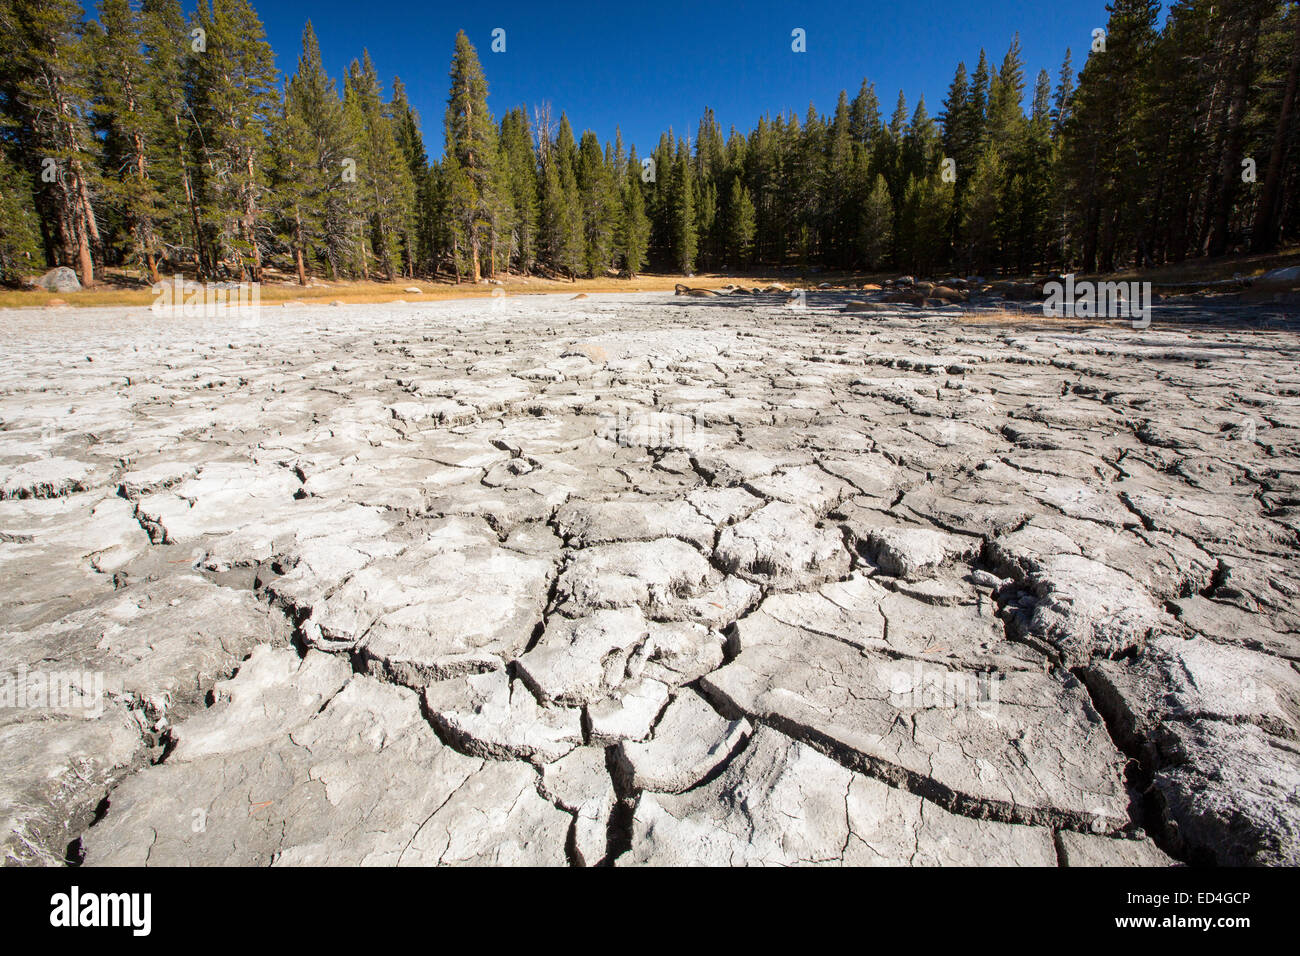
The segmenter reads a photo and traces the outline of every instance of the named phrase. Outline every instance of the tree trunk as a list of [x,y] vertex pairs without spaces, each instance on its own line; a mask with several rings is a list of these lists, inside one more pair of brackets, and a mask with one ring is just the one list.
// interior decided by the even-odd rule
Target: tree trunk
[[295,256],[298,279],[300,286],[307,286],[307,281],[303,251],[305,243],[303,233],[303,228],[300,208],[295,205]]
[[186,158],[184,142],[179,115],[173,113],[173,124],[177,132],[177,148],[182,180],[187,204],[191,215],[191,219],[194,232],[194,263],[197,271],[201,274],[203,270],[202,238],[196,200],[190,172]]
[[82,230],[78,229],[78,259],[81,285],[86,288],[92,288],[94,284],[94,270],[93,257],[86,236]]

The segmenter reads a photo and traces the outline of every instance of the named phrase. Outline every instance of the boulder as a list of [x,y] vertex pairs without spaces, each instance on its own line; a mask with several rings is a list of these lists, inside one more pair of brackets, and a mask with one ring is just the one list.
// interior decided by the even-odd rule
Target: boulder
[[61,293],[80,291],[82,286],[74,270],[65,266],[59,266],[47,272],[35,281],[36,286],[46,291]]

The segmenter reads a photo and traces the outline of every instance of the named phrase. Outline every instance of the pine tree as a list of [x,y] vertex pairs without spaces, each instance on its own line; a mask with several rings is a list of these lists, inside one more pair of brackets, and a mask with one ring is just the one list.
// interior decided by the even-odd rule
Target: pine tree
[[866,199],[858,226],[858,247],[862,260],[868,269],[875,270],[882,267],[893,244],[893,234],[894,208],[888,187],[883,175],[877,174]]
[[900,89],[894,112],[889,123],[889,131],[896,140],[901,139],[907,125],[908,117],[905,92]]
[[199,271],[211,257],[207,251],[200,222],[198,187],[195,166],[195,133],[193,112],[186,96],[186,89],[192,70],[190,37],[179,0],[144,0],[141,10],[141,24],[147,67],[145,94],[150,102],[147,113],[156,124],[148,136],[150,177],[162,198],[158,227],[168,259],[177,263],[184,257]]
[[1158,0],[1114,0],[1107,28],[1107,52],[1090,56],[1081,75],[1064,135],[1078,147],[1070,155],[1069,188],[1076,201],[1081,227],[1081,263],[1083,272],[1113,269],[1121,242],[1137,228],[1140,212],[1134,198],[1143,191],[1143,169],[1135,148],[1142,138],[1148,107],[1146,66],[1154,43]]
[[406,163],[413,189],[413,206],[404,231],[403,242],[408,264],[407,273],[412,276],[426,268],[432,269],[434,224],[433,219],[432,179],[418,115],[408,101],[402,81],[394,77],[393,96],[388,111],[394,124],[394,137]]
[[976,137],[971,147],[976,157],[982,151],[985,139],[992,79],[991,70],[985,49],[981,49],[975,70],[971,77],[968,102],[969,115],[966,120],[970,128],[976,131]]
[[307,284],[307,263],[314,255],[329,261],[335,275],[341,262],[351,257],[355,224],[339,212],[345,207],[341,194],[351,189],[344,172],[350,173],[357,153],[334,82],[325,72],[313,25],[308,21],[302,37],[303,50],[295,73],[287,82],[280,120],[276,128],[272,197],[283,240],[291,253],[300,284]]
[[874,87],[864,79],[858,93],[851,104],[849,125],[851,138],[856,145],[869,151],[872,147],[881,125],[879,104]]
[[526,111],[521,107],[507,113],[501,123],[500,142],[507,170],[507,184],[514,213],[514,227],[511,244],[513,260],[521,271],[528,272],[533,269],[538,255],[539,195],[537,176],[537,159]]
[[672,175],[672,219],[674,267],[683,274],[690,275],[694,272],[697,249],[697,233],[693,197],[693,178],[688,148],[684,141],[679,140]]
[[955,160],[958,185],[963,184],[969,177],[979,133],[979,129],[972,125],[970,111],[970,90],[966,65],[963,61],[958,66],[949,88],[940,119],[943,129],[942,142],[945,156]]
[[947,234],[950,217],[953,191],[952,184],[944,182],[938,172],[927,175],[909,177],[899,218],[900,232],[897,241],[901,264],[910,271],[922,274],[930,273],[938,264],[949,261]]
[[989,138],[1005,155],[1019,146],[1017,142],[1025,119],[1021,106],[1025,85],[1019,35],[1017,33],[997,74],[992,80],[989,97],[986,125]]
[[619,226],[618,219],[621,212],[614,186],[612,171],[607,168],[598,139],[592,131],[586,131],[580,140],[577,178],[584,244],[584,263],[588,276],[595,277],[603,273],[613,261],[615,240]]
[[403,241],[415,205],[415,190],[406,158],[398,147],[391,118],[386,111],[377,76],[368,53],[364,53],[362,63],[352,62],[345,84],[345,101],[353,100],[360,119],[357,145],[357,178],[363,204],[367,211],[369,244],[379,269],[389,281],[397,275],[404,254]]
[[1004,169],[997,149],[991,144],[986,147],[977,160],[967,192],[967,202],[961,213],[961,233],[965,247],[965,262],[977,272],[984,272],[999,259],[997,220],[1002,201]]
[[1300,87],[1300,11],[1293,8],[1289,14],[1289,31],[1285,20],[1277,25],[1277,32],[1280,38],[1290,34],[1285,72],[1279,71],[1286,78],[1280,82],[1281,94],[1277,108],[1277,114],[1269,140],[1269,152],[1264,180],[1252,227],[1251,248],[1253,252],[1271,251],[1277,248],[1279,240],[1281,202],[1284,174],[1288,164],[1288,155],[1293,154],[1298,147],[1293,133]]
[[[1157,0],[1112,0],[1105,55],[1091,55],[1076,83],[1068,50],[1054,91],[1045,71],[1035,77],[1028,102],[1018,36],[995,73],[983,51],[972,74],[958,64],[937,127],[920,99],[910,117],[903,92],[887,125],[866,79],[853,99],[841,91],[833,113],[763,115],[749,134],[723,132],[711,108],[704,111],[693,144],[667,130],[652,153],[654,174],[643,181],[637,153],[586,132],[578,144],[566,115],[554,124],[547,104],[532,125],[522,107],[493,122],[482,67],[464,34],[457,37],[445,123],[447,154],[430,166],[414,111],[397,79],[389,102],[366,54],[348,70],[340,99],[308,24],[298,68],[279,100],[272,53],[249,0],[201,0],[188,25],[176,0],[100,0],[96,19],[85,19],[72,0],[0,0],[0,38],[10,56],[0,63],[0,271],[8,281],[27,263],[36,239],[47,263],[75,264],[89,286],[104,266],[136,265],[153,279],[164,265],[191,260],[201,276],[261,277],[262,266],[287,262],[302,282],[323,262],[333,277],[455,272],[459,278],[512,269],[595,275],[617,264],[632,276],[649,263],[682,271],[750,264],[880,268],[885,263],[922,272],[955,264],[1023,273],[1051,264],[1097,271],[1251,248],[1261,252],[1300,238],[1300,9],[1270,0],[1174,0],[1160,29]],[[1244,160],[1258,160],[1263,182],[1242,182]],[[188,33],[204,29],[207,48],[190,47]],[[956,182],[945,182],[943,158],[956,160]]]
[[635,148],[632,149],[624,177],[622,229],[620,247],[624,268],[630,278],[634,278],[645,265],[650,231],[650,222],[646,213],[641,178],[641,169]]
[[823,216],[822,243],[828,263],[842,268],[849,265],[853,233],[855,186],[853,178],[854,154],[851,127],[851,112],[845,91],[841,91],[837,103],[835,114],[827,134],[826,151],[821,185]]
[[460,239],[467,251],[472,281],[481,282],[483,256],[497,236],[492,227],[497,202],[495,168],[497,149],[496,127],[487,107],[487,86],[477,54],[464,32],[457,33],[450,77],[452,82],[445,119],[447,159],[452,163],[452,207],[461,232]]
[[583,267],[586,252],[583,231],[581,197],[577,182],[576,170],[578,154],[571,126],[566,115],[562,112],[553,149],[558,173],[558,201],[559,243],[556,255],[556,264],[574,280]]
[[206,50],[193,58],[193,109],[202,137],[201,217],[210,233],[215,259],[208,267],[260,282],[262,267],[262,214],[267,184],[267,132],[279,111],[273,54],[261,23],[247,0],[211,0],[211,6],[199,3],[195,21],[206,33]]
[[737,179],[732,185],[732,191],[729,203],[729,226],[728,247],[737,265],[748,265],[751,259],[756,228],[755,210],[747,188]]
[[93,198],[96,181],[95,141],[89,129],[89,78],[91,66],[85,45],[80,42],[80,6],[73,0],[10,0],[0,20],[0,44],[7,53],[0,77],[0,92],[4,113],[15,132],[18,162],[39,174],[37,204],[51,240],[46,250],[57,264],[75,264],[83,286],[94,286],[100,234]]
[[15,283],[36,265],[40,252],[37,217],[31,206],[31,185],[29,177],[22,172],[0,150],[0,282]]
[[1051,116],[1052,128],[1052,136],[1054,140],[1059,138],[1070,117],[1074,92],[1074,78],[1071,51],[1067,49],[1060,73],[1057,86],[1054,93]]
[[152,137],[159,126],[148,91],[148,74],[140,19],[127,0],[101,0],[98,17],[100,32],[95,35],[93,48],[96,125],[104,132],[105,154],[103,186],[106,198],[116,209],[124,224],[124,245],[135,262],[148,273],[151,283],[159,283],[158,259],[162,250],[158,233],[163,214],[163,198],[152,181],[150,158],[155,149]]
[[650,157],[653,179],[647,183],[643,194],[646,200],[647,214],[651,223],[650,245],[652,261],[670,269],[673,258],[673,228],[672,221],[673,199],[673,179],[676,171],[671,128],[662,134]]

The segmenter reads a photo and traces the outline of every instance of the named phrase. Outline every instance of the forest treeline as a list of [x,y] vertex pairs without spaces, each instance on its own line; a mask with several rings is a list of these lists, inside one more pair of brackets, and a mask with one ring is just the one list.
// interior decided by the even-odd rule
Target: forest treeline
[[1017,37],[999,62],[980,51],[973,67],[960,63],[937,115],[900,94],[887,117],[870,82],[840,96],[833,112],[763,116],[748,133],[723,128],[708,109],[691,137],[666,130],[648,156],[574,128],[545,104],[492,116],[482,64],[463,31],[454,39],[442,159],[430,162],[417,117],[398,78],[387,89],[366,53],[338,81],[327,72],[310,22],[293,72],[282,78],[256,12],[247,0],[202,0],[188,19],[177,0],[101,0],[89,19],[75,0],[0,0],[0,278],[10,281],[52,265],[70,265],[88,285],[107,267],[124,266],[151,282],[176,269],[207,279],[261,280],[265,270],[340,279],[441,275],[476,280],[506,271],[574,277],[643,271],[747,270],[785,266],[994,274],[1067,269],[1088,272],[1275,248],[1300,238],[1300,6],[1275,0],[1176,0],[1162,26],[1156,0],[1112,0],[1105,30],[1081,39],[1087,58],[1077,74],[1068,50],[1058,75],[1027,80]]

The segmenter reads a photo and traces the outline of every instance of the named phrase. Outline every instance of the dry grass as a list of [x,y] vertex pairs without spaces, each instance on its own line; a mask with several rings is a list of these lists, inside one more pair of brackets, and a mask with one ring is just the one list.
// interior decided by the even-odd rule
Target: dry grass
[[[880,283],[898,273],[822,272],[795,276],[788,269],[783,275],[733,276],[702,274],[688,278],[677,274],[643,274],[634,279],[606,278],[568,280],[513,276],[502,277],[502,286],[402,278],[393,282],[332,282],[316,279],[308,286],[300,286],[290,277],[278,272],[261,286],[261,302],[276,304],[291,302],[327,303],[337,300],[347,304],[428,301],[488,297],[499,287],[508,295],[622,293],[648,291],[670,291],[680,282],[695,288],[717,289],[730,283],[762,287],[775,282],[812,289],[825,282],[838,290],[855,290],[863,283]],[[1198,259],[1148,270],[1133,270],[1087,278],[1123,281],[1150,281],[1156,286],[1184,286],[1232,279],[1235,274],[1253,278],[1269,270],[1300,263],[1300,246],[1271,255],[1228,257],[1214,260]],[[110,270],[95,289],[62,294],[31,290],[0,290],[0,308],[48,306],[52,303],[77,307],[104,306],[149,306],[154,300],[147,283],[122,270]],[[1027,318],[1010,311],[1001,320],[986,312],[963,320],[983,324],[1023,324]],[[420,294],[405,292],[406,287],[420,287]],[[1040,318],[1043,323],[1075,322]]]
[[[677,283],[687,282],[694,287],[719,288],[731,282],[742,281],[747,284],[769,284],[773,279],[747,277],[742,280],[727,276],[698,275],[688,279],[680,275],[646,275],[630,279],[610,278],[580,279],[573,281],[513,276],[503,277],[501,286],[440,281],[402,279],[392,282],[328,282],[318,280],[305,287],[293,282],[268,281],[261,284],[261,303],[301,302],[322,304],[337,301],[349,304],[403,301],[410,302],[491,297],[499,287],[508,295],[618,293],[649,291],[672,291]],[[0,290],[0,308],[27,307],[45,307],[52,304],[79,307],[110,306],[150,306],[155,298],[147,285],[126,282],[116,277],[95,288],[72,293],[51,293],[34,290]],[[405,292],[408,287],[420,287],[421,293]]]
[[1176,264],[1141,270],[1128,270],[1105,276],[1095,277],[1123,281],[1150,281],[1157,287],[1164,285],[1185,285],[1216,282],[1233,279],[1237,275],[1248,278],[1254,278],[1274,269],[1300,264],[1300,247],[1291,247],[1273,254],[1236,256],[1213,259],[1199,258]]

